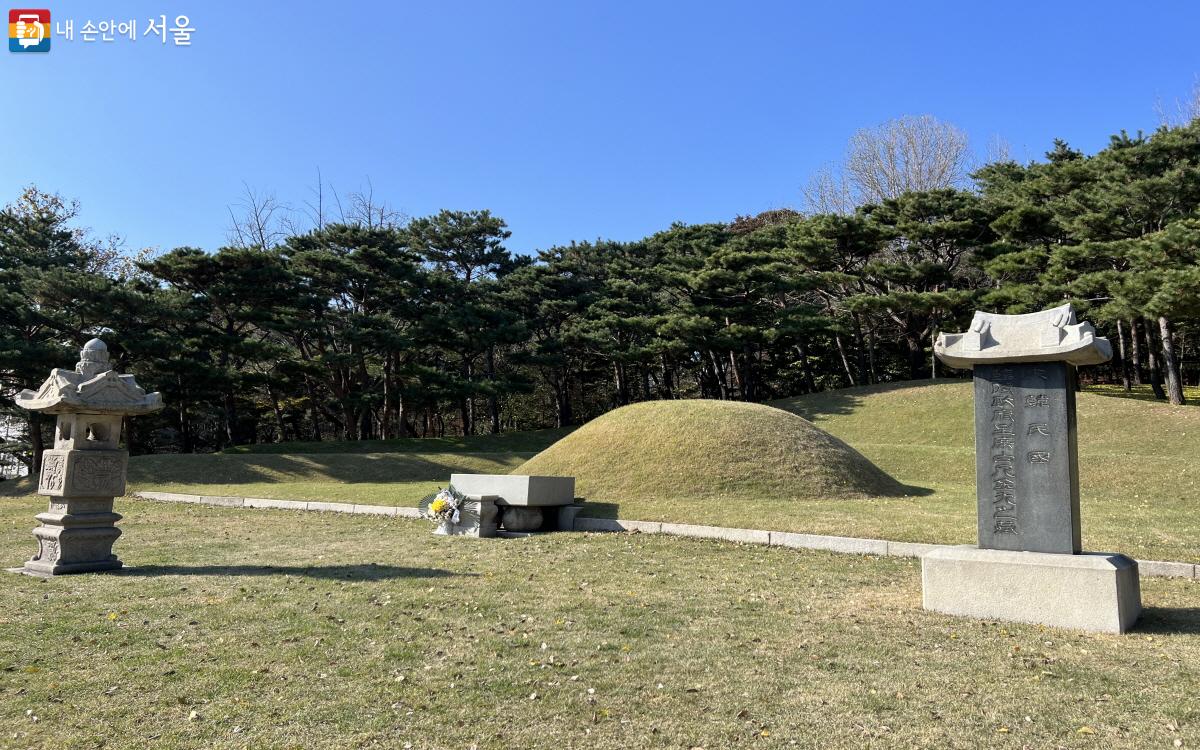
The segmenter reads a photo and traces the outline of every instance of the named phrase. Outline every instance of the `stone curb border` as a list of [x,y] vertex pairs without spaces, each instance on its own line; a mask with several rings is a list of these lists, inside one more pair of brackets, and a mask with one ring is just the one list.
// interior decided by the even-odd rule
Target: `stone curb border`
[[[621,532],[631,531],[720,540],[743,543],[856,554],[916,558],[930,550],[944,545],[749,529],[657,522],[579,517],[575,519],[574,531]],[[226,496],[209,496],[159,492],[135,492],[135,496],[143,499],[217,506],[317,511],[410,518],[421,518],[417,508],[308,501],[298,501]],[[1139,574],[1148,577],[1164,577],[1200,580],[1200,565],[1182,562],[1138,560]]]

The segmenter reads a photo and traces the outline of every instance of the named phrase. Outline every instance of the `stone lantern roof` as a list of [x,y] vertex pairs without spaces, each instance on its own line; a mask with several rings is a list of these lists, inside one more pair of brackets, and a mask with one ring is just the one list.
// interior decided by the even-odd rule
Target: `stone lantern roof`
[[1054,308],[1029,314],[1007,315],[976,311],[967,333],[940,333],[933,349],[940,360],[953,367],[970,370],[977,364],[990,364],[1032,362],[1064,362],[1076,366],[1100,364],[1112,358],[1112,347],[1106,338],[1096,336],[1094,327],[1088,322],[1079,323],[1070,303]]
[[162,408],[161,395],[156,392],[147,394],[137,383],[133,375],[119,374],[112,370],[106,344],[98,338],[93,338],[84,345],[74,371],[57,368],[52,370],[49,377],[37,391],[25,389],[14,399],[17,405],[29,410],[51,414],[79,413],[113,415],[139,415],[153,412]]

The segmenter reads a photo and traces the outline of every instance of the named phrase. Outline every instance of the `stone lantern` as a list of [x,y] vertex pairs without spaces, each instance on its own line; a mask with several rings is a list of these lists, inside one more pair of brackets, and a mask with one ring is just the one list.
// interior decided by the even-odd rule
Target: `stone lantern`
[[1077,367],[1104,363],[1112,357],[1111,345],[1086,322],[1078,322],[1070,304],[1022,316],[976,312],[968,332],[939,336],[934,352],[946,365],[973,370],[978,521],[978,544],[974,547],[940,547],[922,556],[924,607],[950,614],[1033,623],[1084,630],[1119,633],[1131,628],[1142,611],[1137,562],[1121,554],[1083,551],[1081,536],[1075,388]]
[[32,532],[40,545],[37,554],[18,571],[43,576],[119,569],[123,564],[112,552],[112,545],[122,532],[114,525],[122,516],[113,512],[114,497],[124,495],[128,452],[119,448],[123,417],[151,413],[162,408],[160,393],[146,393],[136,382],[133,375],[121,375],[112,370],[106,345],[97,338],[86,342],[75,370],[54,369],[38,391],[24,390],[15,398],[16,404],[31,411],[57,415],[53,448],[44,450],[38,492],[49,497],[49,510],[35,517],[42,523]]

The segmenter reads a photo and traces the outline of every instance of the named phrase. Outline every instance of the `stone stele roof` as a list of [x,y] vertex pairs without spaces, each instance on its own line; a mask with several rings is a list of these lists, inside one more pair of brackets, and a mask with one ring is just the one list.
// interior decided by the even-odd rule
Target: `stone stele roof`
[[82,348],[80,361],[74,371],[57,368],[52,370],[49,377],[37,391],[25,389],[14,399],[17,405],[29,410],[52,414],[75,413],[118,415],[138,415],[157,411],[163,407],[160,393],[147,393],[137,384],[133,375],[121,375],[111,369],[106,345],[98,339],[92,339]]
[[1007,315],[976,311],[968,332],[940,334],[934,345],[935,355],[949,366],[970,370],[977,364],[987,364],[1062,361],[1076,366],[1100,364],[1112,358],[1112,347],[1106,338],[1096,336],[1094,327],[1086,322],[1078,323],[1072,305],[1066,304],[1049,310],[1019,315]]

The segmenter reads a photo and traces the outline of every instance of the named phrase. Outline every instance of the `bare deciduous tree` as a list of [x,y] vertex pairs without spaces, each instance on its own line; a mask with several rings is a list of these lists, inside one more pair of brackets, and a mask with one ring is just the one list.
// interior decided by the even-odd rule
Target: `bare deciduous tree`
[[809,214],[830,214],[851,215],[859,204],[855,191],[843,171],[832,165],[824,165],[810,179],[807,185],[802,189],[804,201],[804,211]]
[[285,237],[290,224],[291,209],[279,201],[273,193],[261,193],[253,189],[247,183],[243,183],[244,192],[240,200],[234,206],[229,206],[230,222],[227,233],[227,238],[231,245],[243,248],[256,246],[264,249],[273,247]]
[[301,209],[297,210],[277,199],[274,193],[257,191],[245,183],[242,197],[235,204],[228,206],[230,221],[227,232],[228,242],[233,246],[243,248],[251,247],[270,248],[279,244],[291,235],[300,235],[334,222],[372,228],[400,227],[408,220],[408,216],[375,196],[372,182],[367,178],[366,188],[349,194],[345,198],[330,184],[326,184],[319,169],[316,185],[310,188],[310,198],[304,201]]
[[1015,161],[1012,155],[1012,148],[1008,141],[1001,136],[997,135],[993,135],[988,142],[985,160],[985,164],[992,164]]
[[366,189],[349,194],[349,211],[345,217],[347,223],[373,228],[397,227],[405,223],[408,217],[402,212],[393,208],[385,202],[376,201],[372,181],[368,177]]
[[846,178],[860,201],[876,203],[898,196],[908,191],[918,191],[952,187],[964,182],[970,159],[967,134],[952,124],[945,123],[930,115],[900,117],[876,127],[859,130],[850,140],[845,167]]
[[1172,106],[1168,107],[1160,100],[1156,102],[1155,109],[1161,125],[1170,128],[1180,127],[1188,124],[1200,118],[1200,74],[1194,78],[1192,87],[1188,95],[1183,99],[1176,98]]

